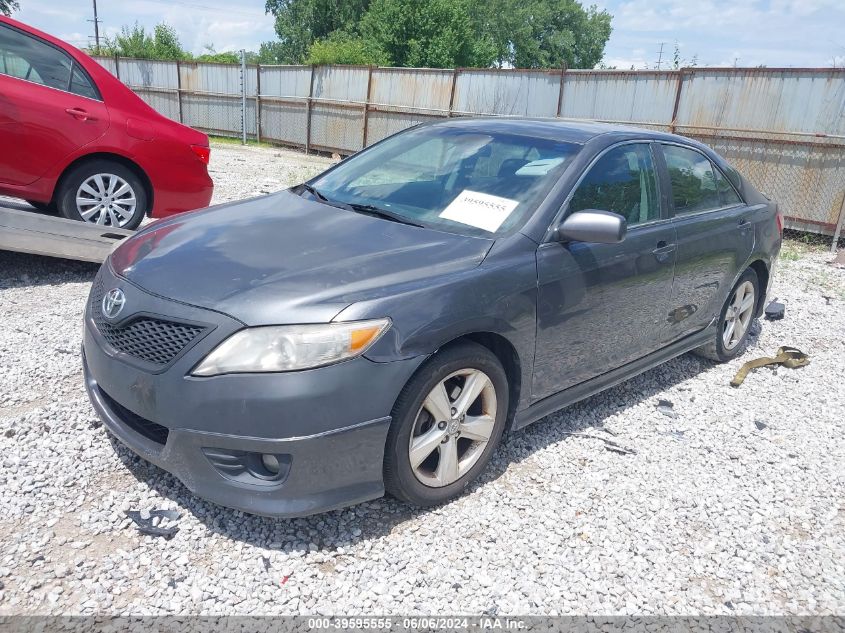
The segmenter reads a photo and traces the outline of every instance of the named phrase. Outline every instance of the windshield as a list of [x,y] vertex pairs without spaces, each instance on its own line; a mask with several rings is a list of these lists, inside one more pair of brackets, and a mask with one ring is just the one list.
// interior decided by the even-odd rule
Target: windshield
[[490,237],[503,234],[522,225],[580,148],[575,144],[515,134],[469,130],[448,126],[430,126],[410,130],[349,158],[331,171],[311,181],[311,188],[322,200],[349,206],[357,211],[373,213],[384,212],[395,220],[457,233]]

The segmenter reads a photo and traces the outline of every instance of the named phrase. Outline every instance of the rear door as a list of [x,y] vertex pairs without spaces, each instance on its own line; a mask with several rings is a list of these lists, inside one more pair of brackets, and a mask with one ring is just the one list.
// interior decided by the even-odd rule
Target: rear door
[[628,234],[620,244],[547,242],[537,250],[538,292],[537,336],[532,394],[535,400],[543,398],[647,355],[659,347],[671,292],[675,259],[675,231],[662,202],[654,153],[648,141],[620,144],[609,149],[593,163],[575,189],[568,203],[567,214],[589,209],[612,211],[628,219]]
[[752,253],[755,239],[753,226],[749,219],[748,209],[731,183],[713,162],[702,151],[680,144],[661,143],[661,161],[670,194],[670,207],[677,239],[677,257],[671,299],[666,319],[664,343],[668,343],[693,333],[705,327],[718,315],[733,282]]
[[0,182],[16,185],[26,185],[38,179],[51,167],[73,152],[103,135],[109,124],[108,113],[92,81],[81,67],[63,50],[9,25],[0,24],[0,148]]

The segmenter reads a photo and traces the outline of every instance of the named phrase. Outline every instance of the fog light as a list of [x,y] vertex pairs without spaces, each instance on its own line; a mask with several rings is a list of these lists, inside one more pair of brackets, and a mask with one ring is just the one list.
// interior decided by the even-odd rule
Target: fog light
[[262,464],[267,471],[274,475],[279,474],[281,466],[278,459],[275,455],[269,454],[262,454],[261,458]]

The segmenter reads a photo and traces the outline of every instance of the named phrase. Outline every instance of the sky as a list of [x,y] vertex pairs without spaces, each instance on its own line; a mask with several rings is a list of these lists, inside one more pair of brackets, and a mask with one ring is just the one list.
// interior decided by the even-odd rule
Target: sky
[[[683,62],[695,59],[698,66],[844,67],[845,61],[845,0],[592,0],[613,15],[613,31],[605,52],[605,64],[623,69],[656,67],[663,42],[663,64],[671,64],[676,42]],[[219,52],[242,49],[256,50],[261,42],[275,38],[272,16],[265,14],[263,0],[98,0],[101,34],[114,35],[122,25],[137,22],[150,29],[162,20],[175,27],[184,47],[196,54],[203,53],[210,44]],[[20,0],[21,10],[13,16],[79,46],[84,46],[93,41],[92,0]]]

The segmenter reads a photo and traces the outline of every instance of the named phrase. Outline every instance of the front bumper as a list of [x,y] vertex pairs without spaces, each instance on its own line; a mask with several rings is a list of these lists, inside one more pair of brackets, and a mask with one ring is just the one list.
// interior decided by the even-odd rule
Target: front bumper
[[[91,375],[87,361],[83,355],[85,382],[89,397],[96,411],[110,432],[125,445],[141,457],[176,476],[191,492],[213,503],[255,514],[278,517],[295,517],[308,515],[350,505],[379,497],[384,494],[382,475],[383,450],[390,419],[386,417],[320,434],[303,437],[273,440],[178,429],[169,430],[165,444],[152,440],[125,419],[126,411],[113,403]],[[207,455],[208,449],[221,449],[225,450],[290,456],[290,468],[282,481],[245,483],[229,479],[215,467]]]
[[[216,345],[243,325],[228,317],[149,294],[113,274],[105,264],[94,283],[124,289],[128,308],[138,310],[122,318],[129,322],[138,315],[161,315],[206,325],[206,333],[168,365],[156,371],[113,349],[98,329],[92,314],[96,301],[88,300],[83,339],[83,363],[86,389],[93,406],[111,433],[135,453],[176,476],[192,492],[214,503],[256,514],[281,517],[303,516],[353,504],[383,495],[383,454],[393,403],[423,358],[377,363],[361,358],[314,370],[275,374],[237,374],[203,378],[190,376],[190,369]],[[264,454],[277,455],[284,466],[280,478],[262,478],[242,465]]]

